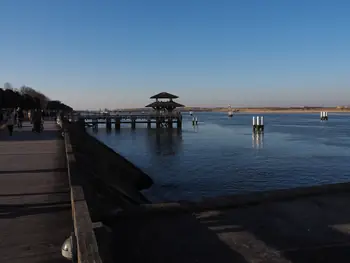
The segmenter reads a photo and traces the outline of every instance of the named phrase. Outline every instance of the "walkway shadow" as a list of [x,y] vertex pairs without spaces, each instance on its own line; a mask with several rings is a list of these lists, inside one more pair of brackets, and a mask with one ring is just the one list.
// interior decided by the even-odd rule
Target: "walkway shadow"
[[[71,191],[67,190],[66,191],[62,191],[48,192],[30,193],[11,194],[0,194],[0,197],[9,197],[26,196],[31,196],[48,195],[69,195]],[[1,208],[1,203],[0,206]]]
[[23,130],[19,131],[15,130],[12,136],[9,136],[7,132],[3,131],[0,132],[0,141],[39,141],[48,140],[63,139],[63,138],[59,132],[55,130],[49,130],[45,131],[45,130],[41,133],[31,132],[33,131]]
[[[350,225],[350,209],[348,205],[349,195],[335,195],[328,196],[308,198],[287,202],[264,204],[247,208],[221,210],[217,214],[201,218],[199,213],[199,220],[202,225],[212,230],[215,235],[224,237],[231,247],[240,247],[239,241],[249,242],[249,249],[252,254],[261,251],[261,244],[265,244],[269,251],[274,251],[290,262],[297,263],[328,262],[334,262],[341,263],[350,262],[350,238],[348,229]],[[335,228],[343,228],[343,232]]]
[[4,170],[0,170],[0,175],[3,174],[12,174],[29,173],[36,173],[34,174],[41,173],[59,172],[67,173],[67,168],[55,168],[53,169],[46,169],[28,170],[7,170],[9,171]]
[[[111,227],[113,236],[111,244],[111,249],[114,253],[114,259],[116,263],[122,257],[125,262],[154,263],[191,263],[195,262],[208,263],[218,262],[223,263],[247,263],[243,256],[231,249],[218,238],[216,234],[200,223],[191,214],[177,214],[165,215],[146,215],[133,217],[117,218]],[[118,246],[118,250],[113,249]]]
[[71,208],[71,203],[69,202],[63,201],[65,202],[59,202],[36,204],[11,205],[1,205],[0,203],[0,218],[14,218],[24,216],[40,214],[47,213],[57,213],[55,212],[70,210]]

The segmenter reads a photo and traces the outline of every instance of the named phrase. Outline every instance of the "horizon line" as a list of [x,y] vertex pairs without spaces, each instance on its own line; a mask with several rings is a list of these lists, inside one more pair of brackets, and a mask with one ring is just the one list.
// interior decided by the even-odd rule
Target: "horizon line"
[[[232,109],[317,109],[328,108],[326,109],[333,108],[350,108],[350,104],[348,105],[324,106],[272,106],[252,106],[242,107],[244,106],[237,107],[233,107],[231,106]],[[147,111],[152,110],[152,109],[145,107],[127,107],[123,108],[116,108],[112,109],[104,108],[95,108],[83,109],[85,110],[98,111],[102,111],[106,109],[111,111],[122,110],[131,110],[146,109]],[[228,106],[184,106],[186,107],[181,107],[175,109],[225,109],[230,107]]]

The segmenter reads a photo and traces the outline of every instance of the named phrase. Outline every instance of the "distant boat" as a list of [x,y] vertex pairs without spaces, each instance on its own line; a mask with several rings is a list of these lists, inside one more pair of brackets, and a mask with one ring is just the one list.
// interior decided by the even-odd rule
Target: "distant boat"
[[231,117],[233,116],[233,112],[231,106],[229,105],[228,107],[229,111],[228,112],[228,116]]

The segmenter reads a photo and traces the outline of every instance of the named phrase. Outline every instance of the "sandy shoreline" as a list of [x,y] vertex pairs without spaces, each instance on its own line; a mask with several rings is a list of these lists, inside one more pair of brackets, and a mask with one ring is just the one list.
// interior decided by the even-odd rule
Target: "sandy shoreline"
[[[251,113],[282,114],[311,114],[315,113],[319,114],[322,111],[330,113],[337,113],[350,114],[350,108],[338,108],[334,107],[326,108],[306,108],[308,109],[300,108],[271,108],[267,107],[265,108],[233,108],[234,114],[245,113]],[[182,112],[221,112],[226,113],[230,110],[227,108],[210,108],[202,107],[204,108],[196,107],[186,107],[177,109]],[[117,110],[120,112],[142,112],[146,110],[143,108],[134,108],[132,109],[125,109]]]
[[[233,110],[235,114],[240,113],[251,113],[282,114],[308,114],[313,113],[318,114],[322,111],[324,111],[330,113],[340,113],[349,114],[350,112],[350,108],[340,109],[342,108],[314,108],[306,109],[300,108],[302,109],[294,108],[234,108],[236,109],[231,109]],[[192,108],[188,107],[184,109],[181,110],[183,111],[204,112],[226,112],[230,111],[226,108]]]
[[[282,114],[282,113],[289,114],[294,114],[298,113],[303,114],[317,113],[318,114],[322,111],[324,111],[330,113],[345,113],[349,114],[350,112],[350,110],[345,110],[329,109],[309,110],[296,110],[292,109],[286,110],[275,110],[255,109],[240,109],[238,113],[264,113],[275,114],[273,113]],[[221,110],[217,112],[227,112],[227,110]]]

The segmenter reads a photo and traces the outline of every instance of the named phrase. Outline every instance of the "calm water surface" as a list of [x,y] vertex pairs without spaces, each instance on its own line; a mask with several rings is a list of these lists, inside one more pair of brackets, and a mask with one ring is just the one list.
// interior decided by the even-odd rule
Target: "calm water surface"
[[192,127],[190,115],[183,114],[183,129],[181,133],[164,131],[158,132],[154,129],[150,130],[140,123],[133,132],[128,124],[118,132],[107,133],[105,129],[101,129],[93,135],[141,168],[154,179],[155,185],[143,192],[151,201],[198,200],[203,197],[208,197],[229,194],[236,194],[273,189],[281,189],[304,186],[350,181],[350,115],[338,114],[329,114],[329,122],[323,122],[319,121],[319,114],[264,114],[265,134],[261,136],[252,136],[251,122],[253,114],[238,114],[229,119],[225,113],[196,113],[199,120],[199,127]]

